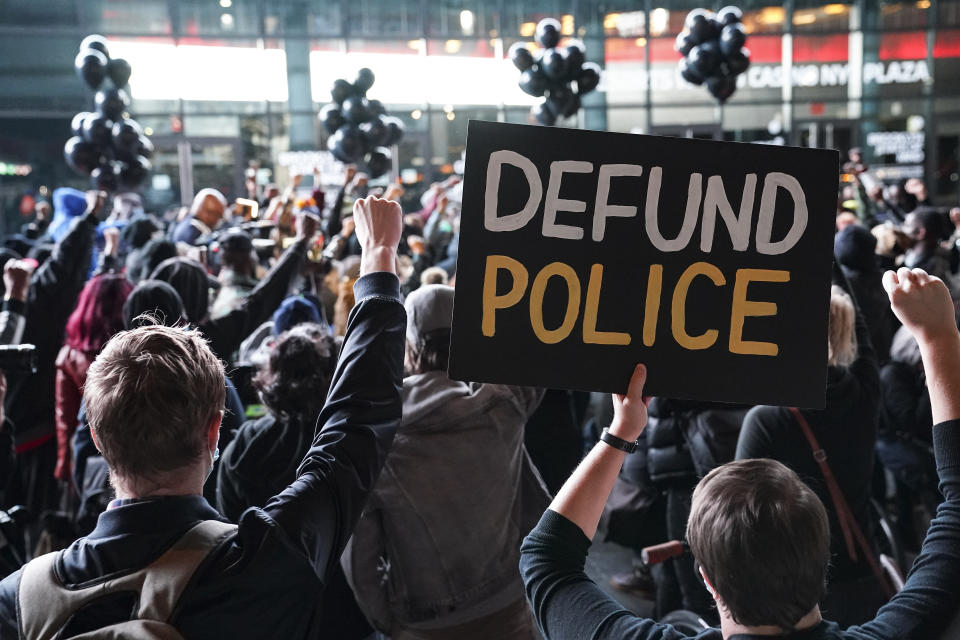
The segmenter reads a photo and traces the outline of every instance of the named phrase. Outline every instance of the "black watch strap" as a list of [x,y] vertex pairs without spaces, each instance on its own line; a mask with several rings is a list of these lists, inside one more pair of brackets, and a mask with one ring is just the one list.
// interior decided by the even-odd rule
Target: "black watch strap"
[[639,445],[638,441],[631,442],[620,438],[610,433],[608,429],[604,427],[600,438],[602,441],[615,448],[623,451],[627,453],[632,453],[636,451]]

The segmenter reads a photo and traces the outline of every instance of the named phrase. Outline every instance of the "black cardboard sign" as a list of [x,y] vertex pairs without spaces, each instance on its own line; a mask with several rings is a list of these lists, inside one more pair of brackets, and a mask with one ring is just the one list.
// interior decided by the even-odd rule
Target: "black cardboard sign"
[[449,375],[460,380],[623,393],[637,361],[648,365],[647,394],[668,397],[823,408],[827,368],[827,337],[833,237],[840,155],[831,151],[470,121],[468,134]]

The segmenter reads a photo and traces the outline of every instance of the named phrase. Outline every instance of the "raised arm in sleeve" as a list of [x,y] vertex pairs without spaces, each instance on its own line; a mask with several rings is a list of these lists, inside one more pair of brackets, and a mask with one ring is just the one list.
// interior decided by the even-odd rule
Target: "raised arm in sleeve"
[[19,300],[11,299],[3,301],[2,310],[0,310],[0,345],[19,345],[22,339],[26,322],[26,308],[25,303]]
[[399,281],[394,274],[378,272],[361,277],[355,285],[356,305],[350,315],[344,343],[326,402],[318,420],[319,430],[299,469],[297,480],[267,503],[264,509],[311,561],[318,576],[323,576],[339,558],[381,470],[401,418],[402,406],[401,398],[406,320],[406,313],[399,297]]
[[231,355],[235,352],[246,337],[271,316],[288,294],[293,280],[299,272],[306,255],[307,243],[306,239],[300,239],[285,251],[279,260],[238,307],[226,315],[205,323],[201,328],[215,354],[222,359],[229,360]]

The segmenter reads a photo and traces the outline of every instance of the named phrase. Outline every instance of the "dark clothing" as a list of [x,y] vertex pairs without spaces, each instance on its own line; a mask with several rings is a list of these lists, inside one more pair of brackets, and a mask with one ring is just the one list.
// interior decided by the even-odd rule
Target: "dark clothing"
[[885,436],[905,436],[930,443],[930,428],[933,423],[929,392],[922,369],[910,364],[893,360],[881,369],[881,384],[883,391],[884,418],[882,428]]
[[589,399],[589,393],[560,390],[547,390],[541,403],[527,421],[524,430],[524,443],[531,458],[551,494],[556,494],[582,458],[581,428]]
[[14,436],[18,455],[53,438],[54,432],[56,357],[63,342],[67,320],[87,279],[93,243],[98,221],[95,215],[87,215],[74,221],[68,232],[56,246],[52,255],[32,276],[28,290],[26,313],[27,320],[22,343],[36,345],[37,370],[35,374],[8,378],[9,388],[6,399],[6,416],[14,425]]
[[56,362],[57,369],[56,378],[56,407],[57,463],[54,476],[59,480],[69,480],[72,473],[72,445],[73,437],[78,425],[78,415],[88,368],[93,361],[96,354],[82,351],[65,344],[61,349]]
[[171,238],[173,242],[182,242],[193,246],[198,240],[210,235],[211,229],[192,216],[189,216],[176,225],[173,231]]
[[[635,616],[605,594],[586,575],[584,569],[590,542],[581,529],[563,516],[548,510],[522,545],[520,566],[531,605],[545,638],[552,640],[681,640],[689,637],[668,626]],[[957,594],[960,590],[960,420],[953,420],[934,427],[934,439],[942,490],[947,499],[938,509],[937,518],[932,522],[922,550],[908,577],[905,589],[880,610],[876,618],[864,625],[843,630],[835,623],[825,621],[809,629],[779,638],[794,640],[937,640],[957,611]],[[720,640],[722,636],[717,628],[696,635],[699,640]],[[734,635],[728,640],[769,640],[770,636]]]
[[[879,373],[870,338],[862,314],[858,312],[856,318],[857,358],[849,367],[830,367],[828,371],[825,408],[821,410],[803,410],[804,415],[822,449],[826,452],[828,463],[851,510],[869,540],[871,536],[873,516],[870,502],[875,444],[878,432],[880,393]],[[832,553],[831,582],[847,580],[869,575],[870,569],[860,553],[860,562],[855,563],[850,560],[833,503],[819,466],[799,425],[788,408],[763,406],[752,409],[745,418],[736,453],[736,459],[770,458],[781,462],[796,472],[810,488],[814,490],[827,509],[832,537]]]
[[847,278],[857,303],[869,329],[869,336],[880,366],[884,364],[889,360],[890,348],[899,323],[891,310],[889,300],[882,284],[882,272],[878,269],[867,271],[855,271],[846,267],[842,267],[844,273]]
[[[391,274],[375,273],[360,279],[356,285],[357,306],[352,311],[344,344],[326,403],[319,417],[320,429],[300,468],[299,478],[261,508],[248,509],[240,518],[238,530],[209,555],[181,599],[171,622],[187,638],[291,638],[320,637],[321,598],[331,570],[339,558],[379,474],[401,416],[401,388],[406,314],[399,300],[399,281]],[[93,534],[74,542],[55,563],[58,574],[67,586],[99,580],[110,574],[144,567],[199,521],[221,517],[201,496],[179,496],[133,501],[103,513]],[[5,638],[18,637],[17,593],[20,576],[19,571],[0,582],[0,633]],[[114,610],[107,603],[78,615],[94,618],[97,625],[130,618],[129,608]]]
[[[209,342],[214,353],[223,360],[230,361],[244,339],[265,321],[270,319],[272,314],[287,296],[293,280],[299,272],[306,254],[307,243],[304,238],[289,247],[261,281],[236,309],[219,318],[206,320],[199,325],[200,331]],[[189,309],[190,303],[184,299],[185,304]]]

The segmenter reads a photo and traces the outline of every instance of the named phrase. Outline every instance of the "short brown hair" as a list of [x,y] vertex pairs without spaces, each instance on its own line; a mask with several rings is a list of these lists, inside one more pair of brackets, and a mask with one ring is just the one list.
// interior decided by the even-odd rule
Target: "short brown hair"
[[225,379],[223,366],[197,331],[181,328],[153,325],[119,333],[111,339],[89,369],[84,391],[88,419],[100,449],[112,472],[124,478],[155,478],[161,474],[188,466],[205,454],[207,427],[216,414],[225,408]]
[[691,550],[735,622],[748,626],[773,625],[788,631],[818,603],[824,593],[830,554],[830,533],[826,510],[816,494],[801,481],[797,474],[779,462],[767,459],[755,459],[734,462],[718,467],[701,480],[694,492],[686,533]]

